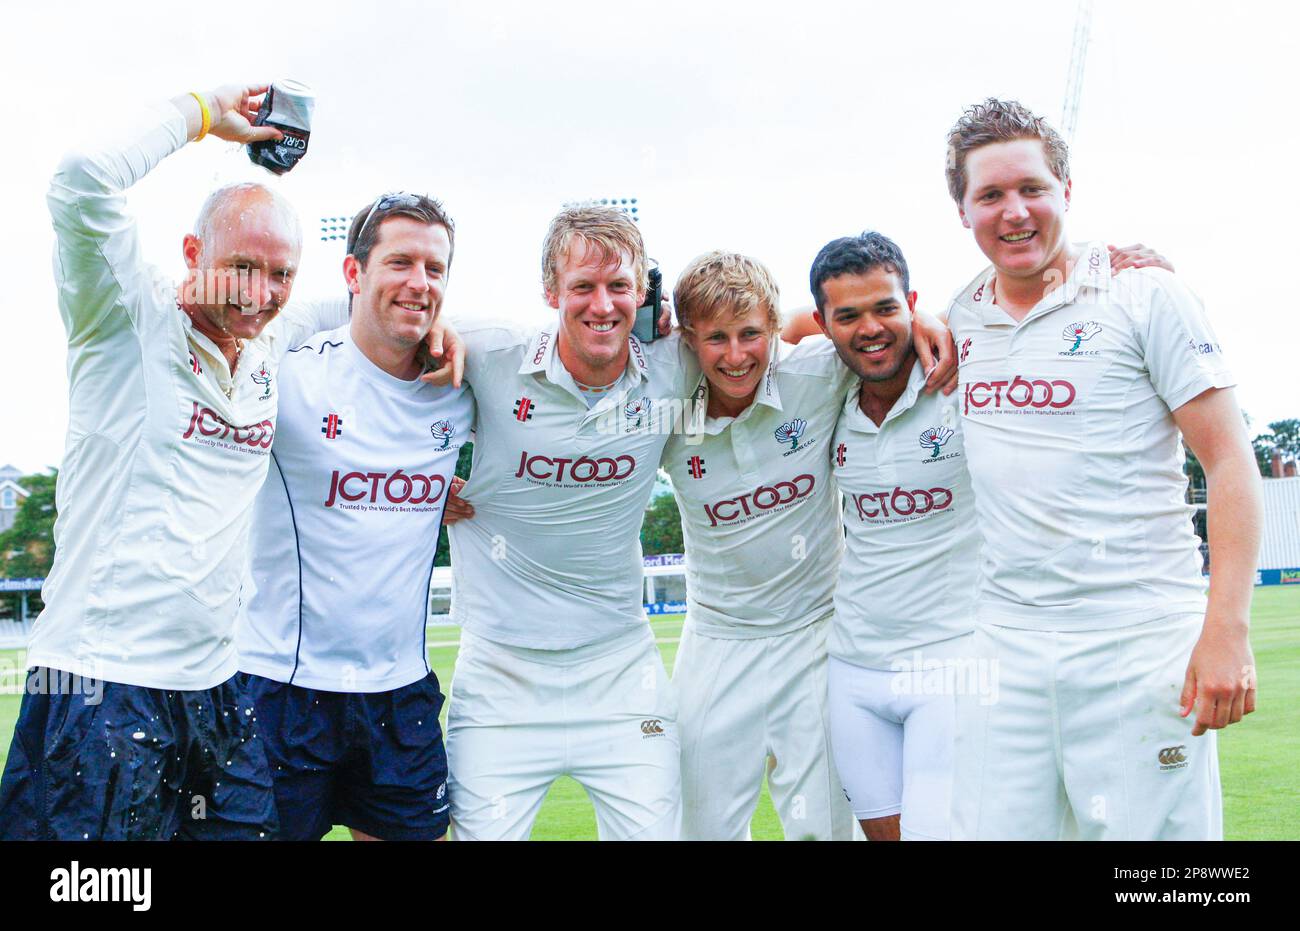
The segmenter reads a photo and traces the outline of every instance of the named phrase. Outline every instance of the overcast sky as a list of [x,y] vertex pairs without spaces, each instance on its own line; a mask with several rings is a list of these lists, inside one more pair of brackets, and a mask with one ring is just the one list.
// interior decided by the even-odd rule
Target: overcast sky
[[[414,189],[441,197],[457,222],[457,247],[446,307],[454,316],[508,316],[545,324],[551,312],[540,299],[540,246],[548,218],[565,201],[601,196],[637,196],[647,245],[671,282],[690,257],[715,247],[746,252],[770,264],[788,309],[808,302],[807,269],[818,248],[831,238],[874,227],[899,241],[924,308],[934,312],[985,263],[947,196],[943,175],[945,133],[965,105],[990,95],[1014,97],[1059,123],[1077,11],[1073,2],[895,3],[516,3],[386,3],[378,13],[351,3],[188,4],[27,3],[7,7],[0,57],[9,110],[3,160],[4,339],[0,344],[0,460],[30,471],[60,463],[66,426],[65,345],[50,271],[51,231],[43,196],[60,153],[128,106],[225,83],[295,77],[316,87],[318,103],[308,157],[282,180],[252,167],[242,150],[214,138],[182,149],[131,192],[149,261],[178,277],[181,242],[208,190],[220,184],[253,178],[277,186],[300,208],[307,242],[295,298],[340,294],[342,245],[319,242],[319,218],[353,213],[383,190]],[[1151,243],[1167,254],[1204,301],[1239,379],[1239,399],[1260,432],[1269,420],[1300,415],[1300,332],[1292,286],[1300,209],[1295,65],[1300,56],[1294,12],[1278,4],[1096,1],[1073,156],[1072,239]]]

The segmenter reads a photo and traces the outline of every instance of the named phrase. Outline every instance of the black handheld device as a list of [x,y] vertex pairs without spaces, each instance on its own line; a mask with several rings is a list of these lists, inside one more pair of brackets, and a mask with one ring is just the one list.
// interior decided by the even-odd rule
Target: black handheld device
[[659,338],[658,321],[661,312],[662,284],[662,275],[658,265],[653,265],[648,272],[648,284],[645,301],[637,310],[633,330],[634,335],[643,343],[651,342]]

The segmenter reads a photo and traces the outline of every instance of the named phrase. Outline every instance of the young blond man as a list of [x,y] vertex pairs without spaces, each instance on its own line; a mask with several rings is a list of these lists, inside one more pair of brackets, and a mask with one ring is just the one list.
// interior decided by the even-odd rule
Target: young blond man
[[766,762],[772,798],[787,839],[848,840],[854,824],[831,759],[827,693],[826,639],[843,539],[831,469],[831,439],[849,376],[828,341],[812,340],[778,358],[779,292],[768,270],[756,260],[736,253],[713,252],[695,258],[678,278],[673,297],[685,343],[694,353],[701,372],[693,399],[706,407],[702,434],[671,437],[662,463],[671,478],[682,518],[686,553],[688,610],[672,680],[679,694],[684,840],[747,840]]

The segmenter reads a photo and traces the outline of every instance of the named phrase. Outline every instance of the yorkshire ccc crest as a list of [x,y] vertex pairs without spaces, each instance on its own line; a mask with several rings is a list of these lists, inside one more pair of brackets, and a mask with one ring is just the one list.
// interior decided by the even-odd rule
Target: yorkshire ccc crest
[[803,419],[796,419],[791,421],[784,423],[774,431],[774,437],[780,444],[790,443],[792,451],[796,448],[807,427],[807,422]]
[[1062,332],[1062,340],[1073,341],[1068,353],[1077,353],[1083,341],[1089,340],[1102,331],[1101,325],[1095,321],[1076,322],[1066,326]]
[[434,438],[442,440],[442,445],[437,447],[436,450],[444,450],[448,448],[451,439],[456,433],[454,426],[447,420],[439,420],[431,425],[431,433]]
[[926,429],[919,437],[919,444],[924,448],[931,449],[931,459],[939,456],[941,449],[951,438],[954,434],[954,430],[947,427],[939,426]]
[[259,396],[259,400],[263,400],[270,397],[272,379],[271,375],[263,364],[257,372],[251,374],[250,377],[254,383],[264,388],[263,394]]
[[624,407],[624,412],[627,419],[627,428],[629,432],[640,428],[648,422],[651,406],[650,398],[640,397],[627,402]]

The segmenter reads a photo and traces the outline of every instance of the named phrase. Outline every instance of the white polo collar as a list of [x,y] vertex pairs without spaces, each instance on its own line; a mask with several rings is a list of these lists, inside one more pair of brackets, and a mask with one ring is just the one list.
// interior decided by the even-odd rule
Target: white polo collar
[[[779,340],[774,340],[767,368],[757,390],[754,401],[736,417],[705,418],[703,432],[712,435],[716,435],[733,423],[739,423],[749,418],[757,405],[763,405],[778,411],[783,410],[776,377],[778,370]],[[707,406],[711,387],[705,374],[701,373],[693,398],[700,404]]]
[[[1084,288],[1108,290],[1112,279],[1109,251],[1103,242],[1090,242],[1084,246],[1069,276],[1063,285],[1048,292],[1021,322],[1074,302]],[[1018,325],[994,301],[995,268],[989,266],[973,279],[959,294],[957,301],[978,314],[982,323],[987,326],[1011,326]]]
[[[527,345],[523,360],[518,370],[519,374],[545,373],[548,379],[557,384],[576,383],[564,367],[558,355],[558,323],[536,333]],[[629,334],[628,339],[629,347],[628,360],[625,372],[631,375],[635,383],[648,379],[649,367],[641,342],[633,335]]]

